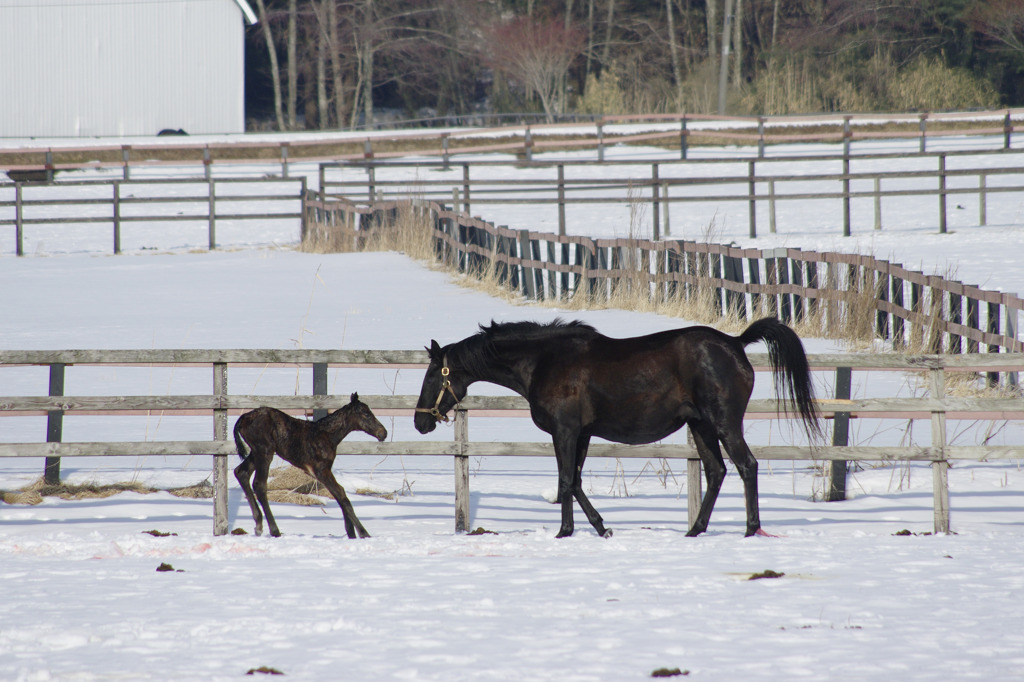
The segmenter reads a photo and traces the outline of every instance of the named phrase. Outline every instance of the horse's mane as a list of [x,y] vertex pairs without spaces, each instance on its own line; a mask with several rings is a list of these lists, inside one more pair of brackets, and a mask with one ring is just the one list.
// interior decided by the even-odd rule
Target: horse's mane
[[599,334],[593,327],[578,320],[567,321],[558,318],[547,324],[529,321],[499,323],[492,321],[489,327],[481,324],[477,333],[452,345],[451,350],[458,354],[459,362],[474,373],[491,363],[497,354],[497,345],[501,345],[583,337],[592,337]]

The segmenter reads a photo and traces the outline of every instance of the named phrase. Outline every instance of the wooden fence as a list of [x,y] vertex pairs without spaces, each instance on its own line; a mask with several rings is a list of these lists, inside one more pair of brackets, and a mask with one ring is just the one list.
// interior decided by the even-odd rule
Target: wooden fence
[[[215,249],[217,244],[216,227],[218,221],[248,221],[274,219],[302,220],[304,213],[297,204],[306,191],[306,178],[287,179],[269,178],[210,178],[204,179],[143,179],[127,181],[118,179],[14,183],[13,187],[0,186],[0,226],[13,226],[15,231],[15,251],[18,256],[24,255],[25,227],[46,225],[103,224],[111,226],[112,253],[120,253],[122,225],[159,222],[201,222],[207,225],[209,250]],[[225,210],[225,206],[237,207],[240,203],[259,204],[269,202],[286,202],[292,206],[268,211]],[[13,210],[13,217],[2,218],[3,209]]]
[[[292,163],[418,157],[436,158],[447,165],[454,157],[490,153],[514,153],[529,161],[535,152],[559,150],[594,150],[600,162],[609,145],[635,144],[676,147],[684,160],[690,147],[701,144],[756,145],[760,158],[772,144],[842,142],[847,148],[856,141],[917,138],[920,151],[927,151],[929,141],[962,135],[995,136],[1006,150],[1011,147],[1013,135],[1021,131],[1024,109],[1007,109],[985,112],[743,117],[686,114],[598,116],[588,123],[525,125],[408,134],[341,135],[319,132],[291,135],[282,140],[194,142],[180,137],[163,143],[24,148],[0,151],[0,169],[29,174],[34,179],[52,179],[54,171],[90,168],[122,168],[125,181],[130,178],[132,168],[160,165],[192,165],[203,168],[208,177],[212,166],[252,163],[280,163],[282,176],[287,178]],[[661,128],[639,132],[615,133],[615,126],[622,124],[660,124]]]
[[[841,224],[844,237],[853,234],[852,202],[869,199],[873,206],[873,229],[883,229],[883,203],[913,197],[934,197],[936,231],[948,233],[948,202],[965,195],[977,196],[979,226],[987,224],[989,194],[1010,193],[1024,194],[1024,150],[976,150],[970,151],[885,154],[855,154],[793,156],[767,159],[753,156],[676,161],[661,159],[655,161],[623,160],[601,163],[603,168],[648,166],[647,176],[591,177],[595,162],[579,160],[544,164],[500,161],[461,162],[462,180],[421,178],[411,182],[401,174],[411,168],[422,168],[422,162],[364,160],[345,163],[321,163],[319,167],[320,197],[365,197],[368,202],[407,199],[414,193],[418,199],[446,202],[468,214],[478,205],[550,205],[557,210],[558,234],[566,235],[566,208],[575,205],[650,205],[651,224],[630,227],[657,238],[671,236],[670,208],[674,205],[741,203],[747,206],[749,238],[758,237],[757,204],[768,207],[770,232],[776,233],[776,213],[779,203],[813,200],[834,200],[836,222]],[[976,164],[980,158],[986,166],[951,168],[950,161],[969,159]],[[779,163],[804,165],[809,171],[775,171]],[[351,173],[337,175],[355,166],[366,170],[365,179],[351,179]],[[550,170],[550,177],[524,177],[523,170]],[[888,170],[854,170],[853,165],[884,165]],[[924,163],[933,166],[927,170],[898,169],[901,164],[918,166]],[[831,163],[841,172],[823,173],[814,169]],[[507,177],[496,176],[492,169],[505,167],[512,171]],[[727,175],[723,167],[743,169]]]
[[[321,200],[309,194],[306,204],[308,230],[347,230],[357,240],[360,232],[386,228],[401,210],[421,210],[432,228],[437,258],[462,272],[492,276],[532,300],[567,298],[580,295],[595,299],[608,299],[618,291],[632,289],[659,300],[680,300],[713,307],[715,314],[751,320],[764,315],[778,316],[787,323],[816,318],[822,327],[844,325],[852,329],[870,325],[869,331],[891,342],[896,349],[923,348],[930,353],[1022,352],[1024,346],[1018,338],[1018,321],[1024,300],[1014,294],[987,290],[915,271],[869,256],[783,248],[761,250],[682,240],[600,239],[503,228],[435,203],[382,202],[363,207],[342,199]],[[1016,374],[1010,374],[1007,381],[1016,385]]]
[[[28,351],[4,350],[0,352],[0,366],[38,365],[50,367],[49,396],[0,396],[0,416],[47,415],[47,442],[0,443],[0,457],[45,457],[47,475],[59,474],[59,458],[88,456],[213,455],[214,534],[228,533],[228,457],[236,455],[228,429],[229,416],[267,404],[295,413],[339,408],[347,398],[326,395],[328,367],[425,367],[428,361],[425,351],[231,350],[96,350]],[[948,445],[946,419],[1016,420],[1024,418],[1024,398],[956,398],[945,395],[946,372],[1018,371],[1024,367],[1024,354],[992,355],[813,355],[808,359],[815,370],[832,370],[848,380],[836,382],[837,395],[817,402],[820,411],[835,424],[832,446],[817,447],[750,445],[758,460],[928,462],[933,470],[934,531],[950,532],[948,471],[951,461],[1024,460],[1024,446]],[[458,532],[470,528],[469,485],[469,457],[518,456],[553,456],[551,443],[473,442],[468,439],[468,416],[523,416],[528,405],[521,397],[467,397],[456,413],[455,441],[341,442],[340,455],[452,456],[455,463],[455,527]],[[205,366],[211,368],[213,391],[202,395],[122,396],[63,396],[64,371],[72,365],[141,366]],[[144,415],[154,413],[212,415],[212,439],[195,441],[61,442],[61,421],[64,415]],[[314,396],[262,396],[228,394],[228,367],[312,367]],[[850,418],[927,419],[931,424],[931,445],[902,447],[848,446],[845,435]],[[688,459],[687,478],[689,521],[692,525],[702,495],[699,459],[693,446],[672,444],[626,445],[595,443],[590,446],[589,457]],[[849,372],[873,370],[928,372],[928,397],[850,399]],[[417,397],[405,395],[365,395],[361,398],[380,415],[411,415]],[[790,419],[775,400],[751,400],[746,418]],[[767,355],[751,354],[750,359],[758,372],[769,371]]]

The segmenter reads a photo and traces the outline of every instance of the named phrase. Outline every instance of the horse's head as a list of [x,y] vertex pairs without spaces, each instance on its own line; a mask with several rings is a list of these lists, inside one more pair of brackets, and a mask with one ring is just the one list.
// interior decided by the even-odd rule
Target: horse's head
[[436,341],[432,340],[427,350],[430,358],[430,363],[425,374],[414,417],[414,425],[422,435],[435,430],[438,421],[448,421],[447,412],[465,397],[468,385],[464,377],[459,378],[459,372],[453,372],[448,363],[447,347],[443,350]]
[[357,393],[351,394],[350,404],[347,406],[350,412],[350,418],[354,420],[353,426],[355,430],[359,430],[378,439],[380,441],[384,441],[388,434],[387,430],[376,417],[368,406],[360,401]]

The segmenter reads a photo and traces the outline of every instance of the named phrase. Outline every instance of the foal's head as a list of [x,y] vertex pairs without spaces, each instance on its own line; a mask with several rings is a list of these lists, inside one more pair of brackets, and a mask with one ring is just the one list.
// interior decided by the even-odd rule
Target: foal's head
[[347,429],[361,431],[376,438],[380,441],[384,441],[388,434],[387,430],[379,421],[368,406],[360,401],[357,393],[352,393],[349,404],[341,408],[330,416],[338,415],[342,417]]

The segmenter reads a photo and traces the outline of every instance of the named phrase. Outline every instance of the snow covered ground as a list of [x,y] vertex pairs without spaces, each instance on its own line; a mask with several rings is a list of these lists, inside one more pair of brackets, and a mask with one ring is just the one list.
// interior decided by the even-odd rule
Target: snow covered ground
[[[686,539],[685,466],[588,460],[584,485],[615,537],[599,539],[579,513],[575,537],[556,541],[558,510],[544,499],[554,485],[554,461],[491,458],[471,461],[472,524],[494,534],[454,534],[452,463],[444,458],[339,458],[335,470],[345,487],[400,493],[391,499],[353,494],[354,506],[373,538],[348,541],[337,507],[273,506],[284,537],[212,536],[211,502],[176,498],[165,492],[82,501],[47,499],[37,507],[0,505],[0,680],[232,679],[265,665],[296,679],[387,680],[640,680],[663,668],[678,668],[694,679],[1009,680],[1024,678],[1024,575],[1024,475],[1019,462],[966,464],[950,470],[953,536],[932,536],[931,476],[927,466],[867,467],[851,475],[849,502],[813,502],[823,483],[813,467],[763,463],[760,476],[762,521],[778,538],[743,538],[742,485],[731,471],[705,536]],[[494,301],[398,254],[302,254],[291,249],[295,227],[268,226],[219,252],[202,253],[206,234],[152,251],[105,255],[106,235],[62,243],[50,237],[26,259],[0,249],[0,348],[420,348],[434,338],[444,343],[472,334],[481,321],[580,317],[611,336],[633,336],[686,322],[627,311],[574,312]],[[895,207],[892,226],[861,241],[814,233],[814,207],[780,221],[780,235],[756,242],[822,248],[816,240],[856,245],[912,265],[902,253],[918,253],[925,271],[951,263],[964,281],[1015,292],[1024,292],[1024,273],[1015,259],[1024,235],[1022,197],[993,194],[988,228],[962,223],[952,235],[938,235],[919,209]],[[64,459],[63,473],[68,482],[136,480],[162,488],[196,482],[210,475],[209,457]],[[162,368],[113,370],[68,368],[67,394],[191,393],[208,391],[209,372]],[[65,440],[206,438],[212,429],[208,418],[156,416],[118,419],[66,417]],[[331,370],[331,393],[418,393],[419,371]],[[310,392],[307,373],[231,370],[229,391],[260,394]],[[470,419],[472,439],[545,440],[528,419]],[[0,382],[6,396],[46,393],[45,369],[5,368]],[[41,461],[8,458],[0,463],[0,489],[11,490],[39,477]],[[44,418],[0,418],[0,441],[44,440]],[[900,442],[906,426],[876,423],[853,430],[856,444]],[[857,384],[861,394],[907,390],[900,377],[870,375]],[[241,491],[231,486],[231,525],[252,532],[252,522]],[[416,440],[410,417],[383,418],[394,440]],[[721,219],[724,241],[745,239],[745,211],[737,221]],[[764,422],[750,426],[752,443],[788,438]],[[1001,442],[1024,443],[1019,424],[1000,430]],[[808,352],[841,352],[832,342],[807,339]],[[985,426],[950,426],[951,437],[972,438]],[[604,215],[571,217],[571,225],[601,226]],[[502,215],[501,222],[523,228],[532,218]],[[771,569],[784,577],[749,581],[750,575]],[[767,397],[771,386],[762,378],[755,391]],[[450,439],[449,428],[430,435]]]

